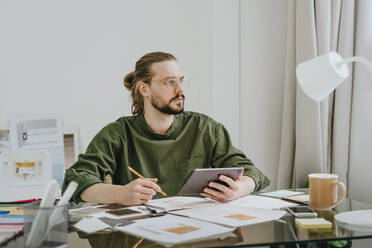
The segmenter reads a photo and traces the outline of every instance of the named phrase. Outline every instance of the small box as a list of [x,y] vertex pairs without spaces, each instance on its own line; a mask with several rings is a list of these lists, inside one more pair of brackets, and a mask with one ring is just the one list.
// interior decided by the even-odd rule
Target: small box
[[303,229],[323,229],[321,228],[327,229],[332,228],[332,223],[322,218],[296,218],[295,220],[295,224],[299,227]]

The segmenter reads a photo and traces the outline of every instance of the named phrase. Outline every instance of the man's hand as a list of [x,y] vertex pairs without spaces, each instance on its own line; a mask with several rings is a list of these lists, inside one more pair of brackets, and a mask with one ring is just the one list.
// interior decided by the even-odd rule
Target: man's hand
[[229,185],[228,187],[218,183],[214,182],[209,182],[208,187],[204,188],[204,193],[201,193],[202,196],[206,197],[222,202],[226,202],[237,199],[243,196],[248,195],[254,191],[256,185],[254,181],[251,177],[245,176],[241,176],[235,180],[229,177],[220,174],[219,179]]
[[155,183],[159,180],[156,178],[149,178],[141,179],[139,178],[125,185],[115,185],[109,184],[99,183],[92,185],[83,191],[81,195],[80,194],[81,199],[88,202],[92,202],[108,204],[117,203],[124,205],[138,205],[147,203],[156,193],[161,191],[161,188]]
[[117,202],[124,205],[135,205],[146,204],[156,193],[161,191],[161,188],[155,183],[159,180],[156,178],[147,178],[143,179],[139,178],[121,187],[116,196]]

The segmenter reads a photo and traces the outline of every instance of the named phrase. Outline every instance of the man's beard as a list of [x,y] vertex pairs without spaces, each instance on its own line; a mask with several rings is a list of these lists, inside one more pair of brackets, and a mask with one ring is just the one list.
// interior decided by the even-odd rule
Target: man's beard
[[172,109],[170,106],[171,102],[176,99],[180,97],[184,98],[183,99],[182,105],[184,105],[184,101],[185,97],[183,94],[179,94],[170,100],[168,104],[164,106],[160,106],[159,102],[154,99],[151,99],[151,103],[153,107],[160,111],[160,112],[165,114],[176,115],[182,113],[184,110],[184,106],[182,106],[182,109],[176,110]]

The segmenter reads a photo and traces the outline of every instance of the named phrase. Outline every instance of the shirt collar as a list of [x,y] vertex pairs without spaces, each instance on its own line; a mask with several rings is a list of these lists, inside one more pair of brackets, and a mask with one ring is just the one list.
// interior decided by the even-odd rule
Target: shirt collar
[[174,119],[172,124],[166,134],[159,134],[155,133],[148,128],[146,121],[143,115],[141,114],[139,114],[141,125],[142,126],[145,133],[151,137],[155,139],[170,139],[172,135],[174,133],[178,126],[178,120],[177,115],[174,115]]

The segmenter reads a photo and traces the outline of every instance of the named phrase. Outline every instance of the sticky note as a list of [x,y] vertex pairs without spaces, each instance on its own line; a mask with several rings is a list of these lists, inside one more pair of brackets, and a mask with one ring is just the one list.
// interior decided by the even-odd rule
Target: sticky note
[[295,220],[295,224],[301,228],[304,229],[311,229],[328,228],[332,228],[332,224],[331,222],[326,220],[323,218],[296,218]]

